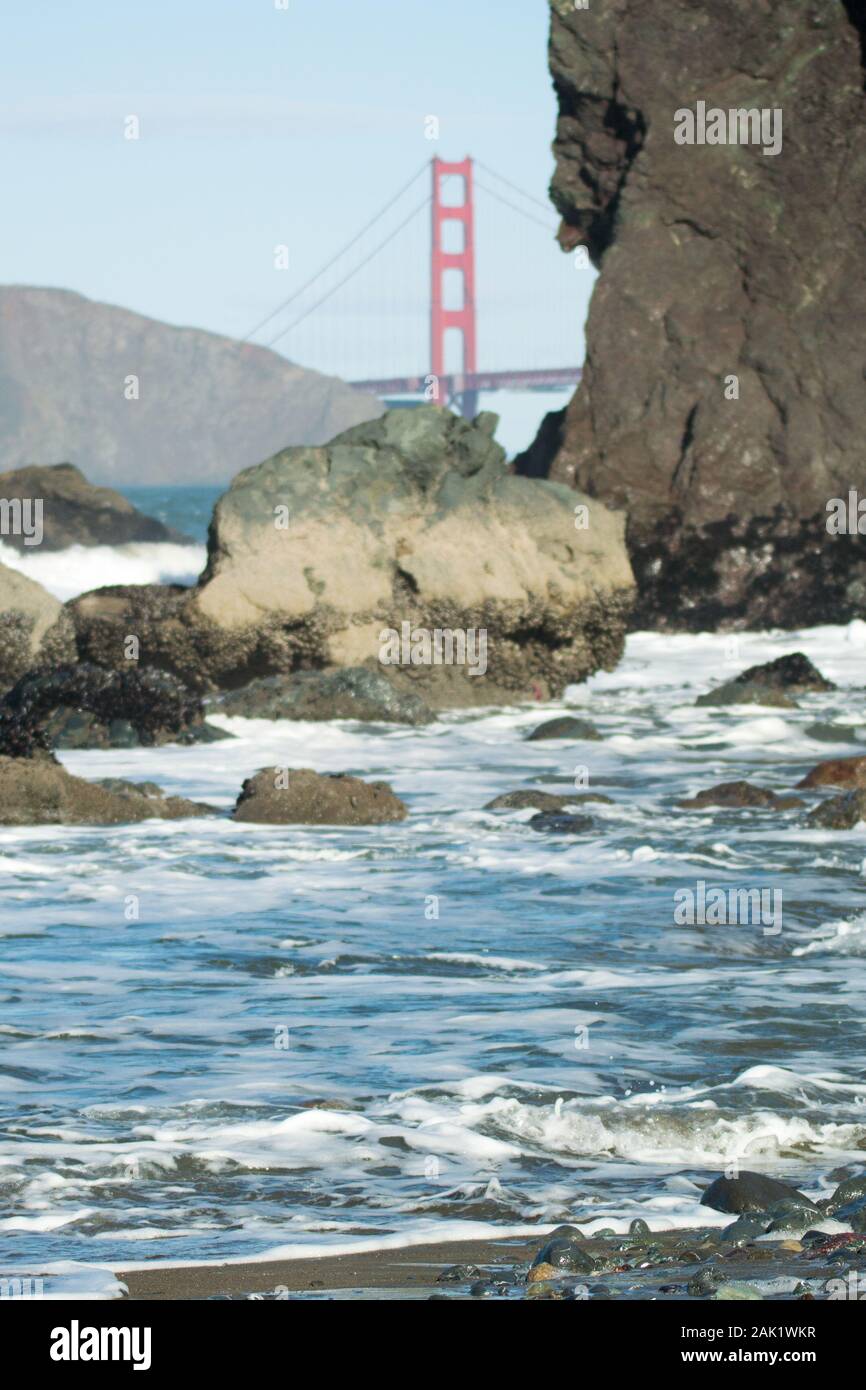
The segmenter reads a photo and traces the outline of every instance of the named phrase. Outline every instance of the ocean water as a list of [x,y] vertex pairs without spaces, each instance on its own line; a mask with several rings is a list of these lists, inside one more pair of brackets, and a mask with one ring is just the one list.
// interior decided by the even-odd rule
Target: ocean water
[[[863,1020],[866,985],[866,833],[807,830],[799,812],[679,810],[676,799],[733,777],[786,791],[819,759],[865,751],[866,622],[842,627],[731,637],[632,635],[621,667],[568,691],[561,703],[454,713],[425,728],[217,719],[234,739],[201,747],[61,754],[74,774],[147,779],[220,808],[215,819],[118,827],[0,829],[0,1269],[49,1273],[51,1291],[117,1292],[112,1271],[146,1263],[252,1258],[535,1230],[571,1217],[590,1231],[643,1217],[654,1228],[728,1221],[698,1204],[703,1187],[731,1161],[780,1174],[820,1196],[834,1167],[863,1160],[866,1132]],[[389,780],[411,810],[403,824],[357,829],[234,825],[227,816],[244,778],[265,767],[309,767]],[[748,665],[791,650],[804,650],[840,689],[803,698],[799,710],[694,708],[695,695]],[[777,889],[783,893],[782,927],[676,925],[675,893],[703,881],[712,887]],[[497,793],[531,785],[566,792],[576,779],[613,800],[584,806],[595,827],[580,837],[541,835],[527,825],[531,812],[491,813],[482,808]],[[542,720],[572,709],[596,722],[602,742],[527,742],[524,735]],[[107,553],[104,582],[130,562]],[[162,546],[137,562],[161,574]],[[78,572],[73,565],[54,574],[58,592]]]

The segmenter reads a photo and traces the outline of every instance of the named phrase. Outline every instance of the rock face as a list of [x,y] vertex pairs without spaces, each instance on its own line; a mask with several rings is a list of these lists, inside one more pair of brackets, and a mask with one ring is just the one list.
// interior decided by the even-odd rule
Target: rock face
[[266,768],[244,782],[234,813],[234,820],[267,824],[298,824],[363,826],[402,821],[408,813],[405,805],[384,781],[368,783],[351,776],[319,774],[309,769],[282,769]]
[[811,1208],[812,1204],[803,1194],[785,1182],[760,1174],[744,1170],[735,1178],[719,1177],[712,1182],[701,1197],[701,1204],[720,1212],[736,1214],[755,1211],[765,1211],[776,1203],[787,1200]]
[[153,746],[172,742],[189,743],[223,738],[228,735],[204,722],[201,700],[168,673],[131,667],[121,671],[107,671],[84,663],[28,673],[0,700],[0,753],[26,758],[39,751],[54,748],[83,748]]
[[241,689],[227,694],[214,709],[226,715],[258,718],[321,721],[340,719],[419,725],[431,722],[434,716],[427,706],[411,691],[398,691],[383,675],[363,667],[330,672],[300,672],[293,676],[277,676],[260,679]]
[[[0,498],[8,500],[18,499],[31,506],[37,500],[41,502],[41,538],[38,543],[41,550],[59,550],[74,545],[118,545],[135,541],[164,542],[183,542],[189,539],[161,522],[138,511],[128,500],[112,489],[93,486],[76,467],[66,462],[49,466],[28,466],[0,475]],[[19,531],[7,529],[2,538],[5,543],[25,552],[36,547]]]
[[73,659],[75,654],[74,625],[60,602],[39,584],[4,565],[0,565],[0,690],[12,685],[25,671],[42,661],[48,663]]
[[0,755],[0,825],[68,824],[119,824],[156,818],[175,819],[211,814],[213,808],[179,798],[153,794],[159,788],[139,791],[133,783],[125,783],[122,790],[114,789],[73,776],[51,757],[13,758]]
[[139,635],[141,662],[172,671],[197,689],[236,689],[257,678],[299,670],[367,666],[437,708],[555,693],[620,659],[633,586],[619,518],[594,503],[588,528],[578,530],[574,492],[564,486],[511,476],[492,436],[496,417],[482,416],[471,425],[442,408],[398,410],[339,435],[327,448],[292,448],[239,475],[214,509],[206,570],[193,591],[157,586],[95,590],[70,604],[81,658],[117,667],[127,632]]
[[[670,1],[657,23],[646,0],[622,0],[578,10],[570,0],[552,0],[550,63],[559,102],[552,198],[562,216],[559,240],[566,251],[584,247],[600,272],[589,315],[584,377],[567,411],[548,419],[517,471],[567,482],[628,513],[628,544],[641,596],[633,624],[674,629],[812,624],[855,617],[866,603],[866,541],[862,535],[828,535],[827,503],[855,488],[866,497],[866,459],[862,444],[863,357],[860,326],[866,313],[866,99],[863,62],[866,28],[862,4],[793,0]],[[710,110],[782,110],[782,150],[768,156],[760,143],[676,142],[675,112],[696,111],[699,100]]]
[[294,365],[273,351],[196,329],[175,327],[64,290],[0,286],[0,457],[9,468],[37,461],[68,459],[86,469],[88,476],[113,484],[174,483],[180,475],[186,483],[224,483],[240,468],[257,463],[288,443],[321,443],[352,424],[381,414],[380,403],[337,380]]

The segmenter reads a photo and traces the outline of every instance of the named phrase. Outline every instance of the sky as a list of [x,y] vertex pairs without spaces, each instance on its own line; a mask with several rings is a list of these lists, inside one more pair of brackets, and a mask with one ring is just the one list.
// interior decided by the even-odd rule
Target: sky
[[[471,155],[530,195],[534,203],[479,169],[478,180],[520,207],[519,214],[478,189],[477,232],[481,368],[568,365],[583,358],[582,329],[593,272],[577,270],[551,239],[557,219],[547,200],[556,107],[546,63],[547,0],[256,0],[4,0],[0,14],[0,175],[5,197],[0,233],[3,282],[63,287],[164,320],[242,337],[347,242],[351,251],[296,307],[302,310],[376,244],[377,233],[355,242],[356,232],[435,154],[449,160]],[[429,219],[422,211],[362,275],[275,345],[293,360],[351,377],[426,370]],[[383,236],[422,202],[430,183],[426,172],[378,229]],[[293,321],[287,310],[255,338],[265,343]],[[439,120],[439,139],[429,141],[430,115]],[[126,139],[132,116],[138,121],[138,139]]]

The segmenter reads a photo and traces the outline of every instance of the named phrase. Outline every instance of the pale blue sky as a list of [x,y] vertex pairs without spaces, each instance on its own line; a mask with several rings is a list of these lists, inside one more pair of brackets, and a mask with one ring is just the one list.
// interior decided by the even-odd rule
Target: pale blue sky
[[[357,230],[434,153],[456,159],[470,152],[545,203],[556,109],[546,65],[546,0],[366,0],[289,0],[282,10],[271,0],[38,0],[4,0],[0,17],[0,175],[4,192],[0,245],[3,282],[62,286],[163,319],[241,336]],[[478,194],[480,365],[561,365],[582,355],[581,329],[590,281],[554,245],[544,227],[518,217]],[[422,215],[380,260],[378,278],[360,280],[278,348],[302,363],[361,375],[427,366],[407,360],[423,340],[428,291],[426,256],[427,219]],[[124,140],[124,119],[134,113],[142,123],[139,141]],[[423,122],[432,113],[441,121],[441,139],[426,141]],[[274,246],[289,246],[289,270],[274,269]],[[555,214],[516,198],[531,214],[554,227]],[[394,216],[407,214],[426,190],[421,182]]]

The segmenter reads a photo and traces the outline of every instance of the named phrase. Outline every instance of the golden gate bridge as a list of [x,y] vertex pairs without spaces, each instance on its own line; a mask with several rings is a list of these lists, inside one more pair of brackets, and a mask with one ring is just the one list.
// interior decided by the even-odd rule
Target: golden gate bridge
[[425,173],[430,177],[429,192],[396,227],[347,272],[263,345],[271,348],[303,323],[386,249],[427,208],[430,214],[429,297],[429,367],[414,375],[373,377],[351,380],[349,384],[394,404],[410,404],[424,399],[454,406],[470,419],[477,413],[479,393],[503,390],[540,390],[571,387],[580,380],[581,366],[485,370],[478,367],[478,301],[476,291],[476,242],[475,193],[479,187],[505,205],[551,230],[548,225],[476,178],[476,166],[549,214],[549,209],[507,179],[470,157],[452,163],[437,157],[428,162],[382,206],[357,234],[300,286],[245,335],[246,342],[311,291],[361,239],[374,230]]

